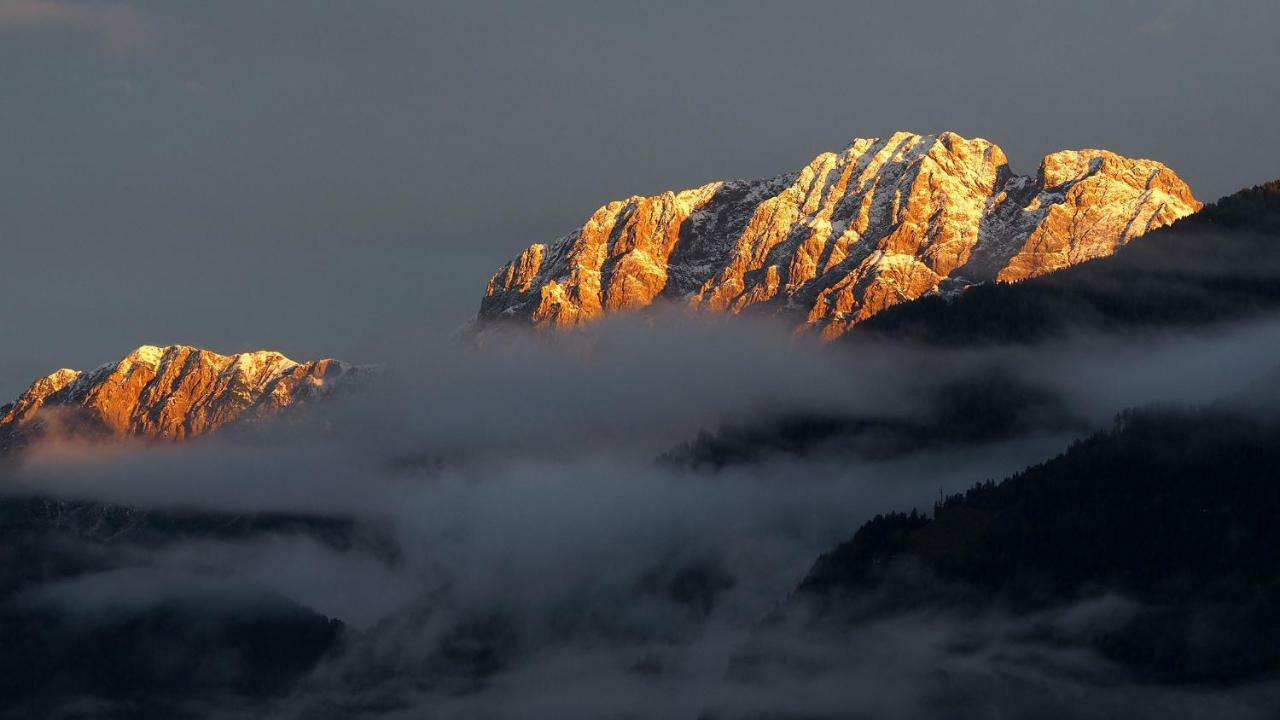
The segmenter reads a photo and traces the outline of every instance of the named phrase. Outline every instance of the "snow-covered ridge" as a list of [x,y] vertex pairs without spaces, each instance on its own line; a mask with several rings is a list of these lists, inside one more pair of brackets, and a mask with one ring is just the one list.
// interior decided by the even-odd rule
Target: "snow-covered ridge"
[[178,440],[210,432],[238,420],[260,418],[305,401],[324,396],[363,369],[330,359],[299,363],[276,351],[257,351],[226,355],[186,345],[142,345],[118,360],[86,373],[65,368],[38,379],[12,404],[0,409],[0,443],[35,421],[40,410],[53,407],[74,408],[82,420],[115,435]]
[[885,138],[856,139],[842,152],[821,154],[799,171],[764,180],[713,182],[693,189],[611,202],[600,208],[579,228],[550,244],[533,244],[491,277],[477,322],[516,321],[540,327],[572,327],[612,312],[637,310],[664,299],[702,310],[737,313],[747,310],[793,315],[798,326],[833,338],[886,307],[940,291],[954,292],[976,282],[1015,282],[1109,254],[1133,238],[1200,209],[1188,186],[1163,164],[1095,149],[1063,151],[1045,156],[1035,176],[1014,175],[1001,148],[984,139],[967,139],[948,131],[934,136],[900,132]]

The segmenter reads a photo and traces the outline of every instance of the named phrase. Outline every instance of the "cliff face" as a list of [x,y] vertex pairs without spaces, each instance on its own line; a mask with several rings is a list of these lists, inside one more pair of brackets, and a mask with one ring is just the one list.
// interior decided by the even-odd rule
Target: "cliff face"
[[90,372],[62,369],[35,381],[13,404],[0,408],[0,447],[39,419],[37,413],[43,409],[64,408],[76,412],[78,419],[90,423],[93,429],[110,435],[180,440],[207,433],[240,419],[265,417],[287,407],[323,395],[359,370],[330,358],[298,364],[278,352],[262,351],[226,356],[198,348],[178,345],[163,347],[143,345],[121,359]]
[[513,320],[539,327],[572,327],[614,312],[640,309],[662,299],[698,309],[736,313],[748,310],[793,314],[799,326],[832,338],[887,307],[931,293],[956,291],[976,282],[1023,280],[1110,253],[1134,237],[1192,213],[1201,207],[1185,183],[1163,164],[1098,150],[1059,151],[1044,158],[1035,177],[1014,175],[1001,148],[983,139],[965,139],[953,133],[924,136],[901,132],[884,139],[857,139],[841,153],[823,153],[798,172],[765,180],[716,182],[690,190],[612,202],[599,209],[582,227],[550,245],[534,244],[492,276],[481,305],[479,322]]

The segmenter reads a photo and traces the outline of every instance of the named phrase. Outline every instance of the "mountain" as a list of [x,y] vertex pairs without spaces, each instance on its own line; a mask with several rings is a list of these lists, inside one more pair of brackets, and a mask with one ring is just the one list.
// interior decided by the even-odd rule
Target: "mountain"
[[87,373],[63,368],[37,380],[14,402],[0,408],[0,450],[33,433],[48,429],[50,423],[71,424],[75,429],[105,435],[180,440],[208,433],[235,421],[267,417],[281,410],[327,394],[360,373],[361,369],[330,359],[298,363],[275,351],[258,351],[227,356],[185,345],[158,346],[142,345],[122,358]]
[[1232,400],[1201,408],[1149,407],[1120,413],[1112,428],[1077,442],[1057,457],[999,482],[985,482],[938,502],[932,515],[913,512],[878,516],[816,562],[792,600],[818,624],[862,623],[915,613],[954,613],[961,617],[1046,618],[1045,612],[1075,612],[1079,626],[1090,608],[1113,607],[1101,625],[1069,633],[1046,622],[1027,639],[1044,647],[1061,646],[1095,652],[1145,683],[1236,683],[1274,674],[1280,667],[1280,578],[1274,571],[1280,561],[1280,490],[1273,471],[1280,459],[1280,420],[1273,401],[1280,393],[1280,375],[1274,375],[1242,401]]
[[1123,157],[1104,150],[1059,151],[1044,157],[1036,176],[1013,175],[1003,150],[985,139],[966,139],[950,132],[924,136],[900,131],[886,138],[854,140],[843,152],[821,154],[800,171],[762,180],[714,182],[694,189],[611,202],[594,213],[582,227],[549,245],[533,244],[491,277],[477,319],[482,324],[508,320],[544,327],[571,327],[613,312],[641,309],[659,300],[672,300],[694,308],[735,313],[749,310],[794,316],[800,326],[832,339],[885,308],[929,294],[946,293],[986,281],[1020,281],[1109,254],[1133,238],[1197,211],[1201,206],[1182,179],[1158,162]]
[[1112,255],[1017,284],[987,284],[953,297],[929,297],[891,308],[864,323],[845,337],[850,342],[881,338],[954,346],[1037,342],[1078,331],[1121,332],[1198,326],[1236,320],[1280,308],[1280,179],[1231,194],[1168,227],[1158,229],[1122,247]]

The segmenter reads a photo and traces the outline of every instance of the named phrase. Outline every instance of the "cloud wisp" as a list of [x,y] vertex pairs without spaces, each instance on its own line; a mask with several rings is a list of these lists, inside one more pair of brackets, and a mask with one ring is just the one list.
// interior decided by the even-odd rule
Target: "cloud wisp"
[[69,30],[82,33],[90,37],[105,51],[120,54],[136,50],[144,44],[153,30],[151,22],[140,12],[130,5],[115,3],[76,3],[53,0],[0,0],[0,30],[20,31],[25,30]]

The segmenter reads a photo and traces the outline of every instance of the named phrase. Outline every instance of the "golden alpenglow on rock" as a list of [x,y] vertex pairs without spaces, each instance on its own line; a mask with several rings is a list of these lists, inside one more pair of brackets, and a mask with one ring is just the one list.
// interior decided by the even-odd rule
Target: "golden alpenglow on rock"
[[75,422],[105,435],[181,440],[210,432],[237,420],[265,417],[287,407],[322,395],[360,369],[328,358],[300,364],[274,351],[249,352],[226,356],[202,349],[180,345],[161,347],[143,345],[119,360],[87,373],[64,368],[35,381],[14,403],[0,408],[0,448],[29,426],[39,425],[40,410],[60,409],[73,414]]
[[478,315],[481,323],[510,320],[542,327],[572,327],[614,312],[640,309],[664,299],[698,309],[735,313],[750,309],[773,314],[794,314],[800,327],[833,339],[882,309],[932,293],[957,291],[978,282],[1023,280],[1111,253],[1135,237],[1197,211],[1201,205],[1178,175],[1157,161],[1123,157],[1104,150],[1061,151],[1045,156],[1035,177],[1012,174],[1003,150],[985,139],[966,139],[950,132],[924,136],[900,131],[887,138],[854,140],[843,152],[821,154],[798,172],[764,180],[715,182],[690,190],[611,202],[595,212],[582,227],[549,245],[534,244],[491,277]]

